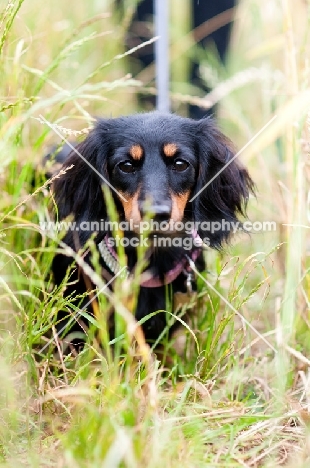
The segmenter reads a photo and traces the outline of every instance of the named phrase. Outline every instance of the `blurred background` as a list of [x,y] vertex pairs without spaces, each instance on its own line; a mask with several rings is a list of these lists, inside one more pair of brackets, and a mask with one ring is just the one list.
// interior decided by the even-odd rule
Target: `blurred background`
[[[257,232],[251,237],[239,236],[235,245],[243,254],[276,249],[272,271],[273,295],[281,294],[286,276],[287,247],[275,248],[298,233],[298,255],[294,237],[293,278],[300,279],[301,263],[306,258],[305,241],[307,230],[290,228],[288,224],[303,225],[308,222],[306,213],[308,174],[308,127],[306,121],[309,106],[308,81],[309,77],[308,2],[303,0],[241,1],[222,0],[217,2],[182,0],[170,0],[169,5],[169,51],[171,80],[170,87],[171,107],[174,112],[196,118],[213,114],[221,128],[232,140],[236,149],[240,149],[276,115],[275,119],[257,139],[239,157],[249,169],[257,187],[257,199],[250,202],[249,215],[251,221],[277,221],[277,232]],[[22,178],[28,179],[27,165],[38,164],[51,144],[59,143],[58,138],[48,127],[37,120],[41,114],[49,121],[66,128],[68,138],[73,131],[79,132],[70,139],[80,138],[80,132],[90,127],[95,116],[108,117],[154,109],[156,91],[153,43],[144,47],[143,43],[154,38],[154,24],[150,0],[140,2],[132,0],[70,3],[62,3],[56,0],[41,6],[34,1],[9,2],[3,11],[4,36],[0,45],[2,53],[1,82],[1,147],[0,158],[4,183],[1,209],[5,210],[27,194]]]
[[[204,338],[211,325],[208,320],[197,325],[197,337],[206,354],[197,358],[193,343],[189,348],[188,360],[179,362],[176,374],[171,371],[172,381],[179,375],[199,375],[202,383],[217,381],[213,388],[216,401],[247,401],[253,397],[268,407],[276,396],[288,402],[297,401],[306,411],[299,418],[308,425],[308,370],[310,362],[310,245],[309,226],[310,216],[309,131],[310,123],[309,0],[241,0],[237,1],[169,0],[169,29],[170,99],[172,112],[195,118],[212,115],[221,129],[241,152],[240,159],[248,168],[257,188],[257,196],[249,200],[248,215],[252,222],[275,221],[277,230],[239,234],[222,253],[208,252],[208,278],[233,306],[273,345],[272,349],[233,315],[223,326],[222,318],[227,316],[227,308],[209,291],[204,291],[209,301],[205,308],[206,315],[216,312],[213,326],[225,337],[211,343]],[[63,294],[60,290],[55,293],[49,273],[53,250],[38,228],[38,221],[49,218],[50,192],[42,179],[34,180],[34,168],[38,168],[50,146],[61,142],[54,132],[40,120],[40,115],[60,128],[71,142],[82,138],[97,117],[113,117],[154,109],[156,98],[155,68],[153,51],[154,23],[149,1],[131,0],[94,0],[79,2],[14,0],[0,3],[0,203],[1,223],[0,240],[1,262],[1,322],[7,331],[0,342],[5,364],[0,369],[8,383],[3,391],[11,395],[10,406],[15,415],[6,417],[2,437],[9,448],[21,421],[30,420],[20,414],[19,400],[28,402],[26,393],[40,395],[81,378],[76,366],[70,372],[50,370],[44,357],[40,366],[35,361],[32,350],[49,328]],[[228,422],[218,429],[229,447],[232,428]],[[297,428],[294,443],[303,454],[304,433]],[[268,445],[273,426],[268,426],[264,444]],[[264,466],[255,461],[251,464],[220,466]],[[12,384],[11,367],[19,373]],[[25,379],[36,384],[26,391]],[[288,437],[275,432],[278,441]],[[111,411],[118,411],[118,405],[111,403]],[[16,391],[15,380],[22,383]],[[217,466],[212,458],[209,466]],[[274,346],[279,352],[273,355]]]

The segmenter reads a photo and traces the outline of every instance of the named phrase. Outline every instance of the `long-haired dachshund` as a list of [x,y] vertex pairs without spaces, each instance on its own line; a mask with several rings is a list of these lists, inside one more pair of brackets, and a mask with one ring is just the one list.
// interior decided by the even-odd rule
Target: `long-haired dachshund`
[[[117,251],[112,233],[109,229],[101,229],[102,223],[109,220],[103,186],[109,187],[120,221],[128,223],[123,235],[128,241],[125,247],[129,275],[133,272],[137,261],[136,241],[141,231],[141,224],[150,214],[155,226],[148,234],[147,265],[142,275],[135,313],[137,321],[151,315],[142,325],[147,342],[155,342],[165,329],[168,320],[165,312],[151,313],[167,310],[167,297],[196,287],[189,263],[191,259],[203,269],[202,240],[211,247],[218,249],[230,236],[232,223],[238,223],[238,215],[243,215],[249,194],[253,189],[253,183],[247,171],[235,158],[230,142],[216,127],[211,117],[197,121],[169,114],[152,112],[110,119],[99,119],[95,127],[83,142],[66,158],[63,169],[69,169],[55,181],[53,188],[58,209],[59,221],[72,216],[77,227],[67,232],[63,242],[76,250],[82,247],[94,232],[91,226],[97,226],[95,240],[99,253],[103,276],[112,278],[119,270]],[[65,295],[80,294],[94,287],[77,266],[71,276]],[[53,271],[56,284],[61,284],[74,259],[58,253],[53,260]],[[183,225],[192,225],[192,229],[182,229]],[[163,238],[167,241],[161,245],[157,245]],[[68,314],[60,312],[61,319]],[[89,253],[85,260],[90,261]],[[211,228],[216,222],[216,229]],[[83,223],[84,229],[79,228]]]

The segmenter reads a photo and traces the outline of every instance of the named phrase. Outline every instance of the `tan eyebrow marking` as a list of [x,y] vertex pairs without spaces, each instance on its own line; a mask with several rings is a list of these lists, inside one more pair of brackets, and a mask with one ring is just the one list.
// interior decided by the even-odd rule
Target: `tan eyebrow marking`
[[164,145],[163,150],[166,157],[173,157],[176,153],[178,150],[178,148],[176,144],[174,143],[169,143]]
[[136,145],[132,145],[129,152],[131,156],[134,160],[140,160],[142,158],[143,154],[143,148],[138,144],[134,144]]

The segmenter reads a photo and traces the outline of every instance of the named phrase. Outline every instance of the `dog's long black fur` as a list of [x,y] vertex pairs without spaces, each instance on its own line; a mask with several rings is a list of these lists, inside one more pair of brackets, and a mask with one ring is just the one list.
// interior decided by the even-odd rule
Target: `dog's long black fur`
[[[77,146],[77,150],[83,157],[72,151],[64,163],[64,168],[73,167],[55,181],[53,189],[58,207],[59,220],[71,215],[76,222],[108,220],[108,215],[102,188],[103,182],[98,173],[102,175],[127,201],[115,192],[111,191],[120,219],[139,223],[149,210],[153,215],[153,219],[160,221],[191,221],[200,223],[204,221],[236,222],[239,215],[243,215],[249,194],[253,189],[253,183],[246,169],[235,159],[230,141],[217,129],[213,120],[209,117],[198,121],[174,115],[154,112],[109,119],[99,119],[94,129],[84,141]],[[155,278],[164,281],[165,274],[173,270],[176,263],[185,264],[184,268],[172,282],[170,287],[172,292],[186,292],[186,256],[192,256],[195,248],[189,251],[179,247],[162,248],[149,252],[148,269]],[[141,285],[135,313],[137,321],[151,313],[166,308],[167,289],[164,284],[154,287],[145,287]],[[146,339],[151,342],[157,339],[166,326],[166,313],[158,313],[143,324],[143,329]],[[207,239],[210,247],[218,249],[230,238],[229,229],[213,232],[199,228],[198,235],[203,239]],[[73,259],[58,253],[53,260],[53,271],[56,284],[60,285]],[[89,231],[69,231],[63,240],[74,249],[82,247],[93,233]],[[70,281],[75,280],[66,290],[66,294],[77,294],[85,292],[90,286],[77,267]],[[134,269],[137,259],[135,248],[130,247],[126,249],[129,272]],[[97,245],[103,240],[108,233],[99,231],[96,235]],[[102,268],[113,276],[113,272],[101,257]],[[201,190],[214,177],[213,181],[190,203],[191,198]],[[202,255],[200,251],[197,260],[203,269]],[[134,236],[133,232],[127,232],[127,236]],[[231,161],[224,171],[220,170]],[[177,234],[169,232],[170,237]]]

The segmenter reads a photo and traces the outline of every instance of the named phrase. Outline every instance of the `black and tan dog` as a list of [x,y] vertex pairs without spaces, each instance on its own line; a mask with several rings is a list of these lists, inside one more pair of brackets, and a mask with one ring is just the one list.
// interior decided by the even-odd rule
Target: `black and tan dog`
[[[202,269],[202,244],[194,241],[203,239],[213,248],[220,248],[223,242],[227,241],[231,232],[227,226],[238,221],[238,216],[244,214],[244,208],[253,185],[246,169],[235,159],[230,143],[216,127],[212,119],[208,118],[197,121],[175,115],[154,112],[110,119],[100,119],[85,140],[76,147],[76,152],[72,151],[64,162],[64,168],[73,167],[55,181],[53,189],[58,207],[59,220],[72,216],[78,227],[81,223],[101,222],[109,219],[102,186],[109,186],[121,221],[127,221],[131,227],[124,234],[129,240],[138,235],[140,224],[148,213],[152,213],[152,220],[169,225],[169,229],[162,232],[156,230],[150,233],[150,246],[148,254],[147,279],[141,281],[135,316],[138,321],[156,311],[166,309],[167,285],[170,293],[185,292],[189,286],[195,288],[190,275],[189,259],[199,263]],[[108,271],[111,277],[117,272],[119,267],[116,249],[111,245],[112,232],[99,230],[95,236],[103,271]],[[153,314],[142,326],[147,341],[151,342],[157,339],[166,327],[166,313]],[[77,246],[82,247],[93,233],[91,229],[77,229],[67,232],[64,242],[76,250]],[[53,271],[56,283],[61,284],[73,259],[58,253],[53,260]],[[87,291],[90,283],[77,267],[65,294],[77,294]],[[154,247],[154,240],[161,236],[188,238],[193,240],[191,248],[184,248],[181,244],[174,246]],[[136,250],[130,242],[125,248],[129,273],[134,270],[137,260]],[[191,222],[196,227],[189,232],[174,231],[173,225]],[[226,227],[214,230],[206,227],[215,222]]]

